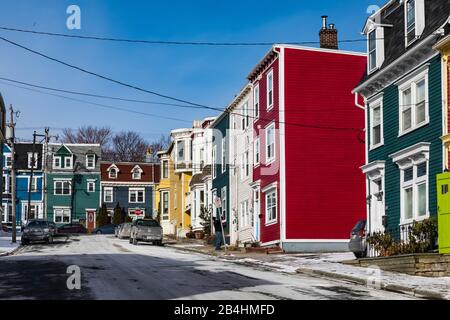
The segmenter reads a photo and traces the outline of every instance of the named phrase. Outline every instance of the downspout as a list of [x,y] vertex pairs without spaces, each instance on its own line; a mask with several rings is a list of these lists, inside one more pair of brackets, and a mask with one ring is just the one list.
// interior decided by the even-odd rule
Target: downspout
[[364,105],[360,105],[359,102],[359,93],[357,92],[354,93],[355,97],[355,105],[356,107],[361,109],[364,110],[365,110],[365,106]]

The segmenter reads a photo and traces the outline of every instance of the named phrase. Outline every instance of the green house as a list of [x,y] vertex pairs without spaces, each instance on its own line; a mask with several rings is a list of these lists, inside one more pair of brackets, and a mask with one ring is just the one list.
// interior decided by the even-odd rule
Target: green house
[[439,40],[441,36],[438,31],[445,25],[450,12],[447,1],[426,1],[417,6],[412,6],[410,1],[406,1],[399,5],[390,2],[368,19],[364,29],[368,43],[368,60],[367,75],[353,92],[364,97],[366,116],[366,163],[362,168],[367,178],[367,231],[371,233],[379,231],[386,231],[392,234],[398,239],[407,239],[409,229],[414,221],[420,221],[437,215],[438,210],[437,199],[436,176],[444,171],[443,127],[442,60],[438,52],[432,48]]
[[46,210],[48,219],[58,224],[75,223],[81,223],[87,226],[89,220],[95,219],[95,213],[100,205],[100,182],[101,178],[100,171],[101,150],[100,145],[94,144],[50,144],[48,152],[47,161],[48,175],[47,173],[46,203]]

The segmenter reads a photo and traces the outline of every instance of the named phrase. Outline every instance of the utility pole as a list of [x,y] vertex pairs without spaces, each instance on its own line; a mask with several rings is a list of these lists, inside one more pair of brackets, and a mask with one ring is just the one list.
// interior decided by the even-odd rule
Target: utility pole
[[15,112],[11,104],[10,109],[10,121],[9,125],[10,131],[10,135],[9,143],[11,150],[12,155],[11,160],[11,193],[12,215],[12,243],[16,243],[16,236],[17,238],[16,231],[16,184],[15,161],[15,129],[14,116]]
[[44,181],[43,185],[44,199],[43,216],[46,221],[47,219],[47,195],[48,197],[47,186],[48,182],[47,180],[48,162],[47,164],[48,158],[47,160],[48,154],[48,145],[50,141],[50,138],[49,133],[50,129],[48,128],[49,127],[45,128],[45,137],[43,155],[43,163],[44,167],[43,169]]
[[36,138],[37,134],[34,130],[33,137],[32,154],[31,159],[30,178],[29,182],[28,199],[28,203],[26,216],[26,220],[27,222],[29,219],[33,219],[36,218],[32,215],[31,210],[31,197],[33,190],[33,181],[34,169],[36,165],[35,148],[36,142]]

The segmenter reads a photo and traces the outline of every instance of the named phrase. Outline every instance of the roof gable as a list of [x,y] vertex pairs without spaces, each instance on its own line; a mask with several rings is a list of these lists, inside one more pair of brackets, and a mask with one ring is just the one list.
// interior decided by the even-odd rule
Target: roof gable
[[67,146],[63,144],[55,153],[57,155],[73,155],[73,153]]

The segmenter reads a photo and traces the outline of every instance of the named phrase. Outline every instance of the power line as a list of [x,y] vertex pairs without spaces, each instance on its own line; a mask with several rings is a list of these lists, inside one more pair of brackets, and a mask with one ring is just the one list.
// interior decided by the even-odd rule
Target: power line
[[[229,114],[234,114],[242,116],[248,116],[231,112],[229,110],[207,106],[205,105],[181,99],[158,93],[154,91],[147,90],[134,85],[129,84],[85,69],[52,57],[7,39],[1,36],[0,39],[6,42],[22,49],[26,51],[66,66],[79,71],[102,79],[108,81],[142,92],[154,95],[171,100],[207,109]],[[324,129],[342,131],[361,131],[362,129],[355,128],[335,127],[328,126],[310,125],[306,125],[295,123],[291,123],[279,121],[274,121],[280,124],[290,125],[300,127],[307,128]],[[275,120],[271,119],[266,119],[249,116],[250,118],[269,121],[271,122]]]
[[[271,46],[276,42],[222,42],[188,41],[173,41],[153,40],[131,39],[107,37],[74,35],[60,33],[41,31],[30,30],[18,28],[0,26],[0,30],[38,35],[77,39],[91,40],[115,42],[136,43],[151,45],[178,45],[201,46]],[[307,45],[320,44],[320,41],[296,41],[294,42],[282,42],[283,44],[290,45]],[[339,43],[367,42],[367,39],[349,39],[347,40],[340,40]]]
[[47,95],[58,97],[64,99],[73,101],[92,105],[108,109],[125,112],[130,113],[147,116],[151,117],[164,119],[177,121],[190,123],[191,122],[184,119],[162,116],[161,115],[143,112],[132,110],[126,108],[97,103],[84,100],[80,99],[73,98],[57,94],[53,94],[48,92],[44,92],[39,90],[28,88],[2,82],[1,83],[11,86],[34,92]]

